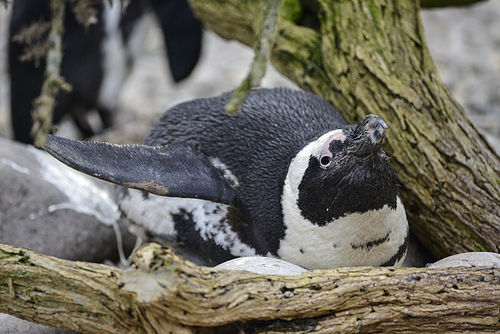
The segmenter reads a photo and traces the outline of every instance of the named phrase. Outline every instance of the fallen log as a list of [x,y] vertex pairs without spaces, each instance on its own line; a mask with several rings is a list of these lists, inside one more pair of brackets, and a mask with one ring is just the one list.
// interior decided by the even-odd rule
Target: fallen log
[[461,330],[480,332],[500,330],[500,268],[344,268],[312,271],[296,276],[270,276],[241,271],[218,270],[197,266],[184,260],[168,249],[155,244],[147,244],[139,249],[133,259],[134,271],[125,271],[104,265],[68,261],[42,255],[27,249],[2,245],[0,249],[0,311],[41,324],[64,328],[84,333],[163,333],[171,331],[177,333],[212,333],[245,331],[250,329],[254,332],[299,333],[306,331],[321,333],[389,332],[404,333],[431,331],[438,333],[449,333]]

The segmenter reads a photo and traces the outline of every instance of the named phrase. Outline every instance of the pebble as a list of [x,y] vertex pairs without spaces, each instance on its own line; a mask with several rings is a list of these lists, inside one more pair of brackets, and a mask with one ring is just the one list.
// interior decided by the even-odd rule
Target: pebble
[[7,314],[0,313],[0,334],[39,334],[72,334],[77,332],[69,331],[64,329],[45,326],[29,322],[30,321],[23,320]]
[[214,267],[215,269],[238,270],[247,271],[260,274],[273,275],[299,275],[307,271],[306,269],[291,263],[278,259],[266,257],[242,257],[240,258],[236,258],[225,262]]
[[444,258],[427,266],[430,268],[437,268],[460,267],[500,267],[500,254],[489,252],[468,252],[454,255]]

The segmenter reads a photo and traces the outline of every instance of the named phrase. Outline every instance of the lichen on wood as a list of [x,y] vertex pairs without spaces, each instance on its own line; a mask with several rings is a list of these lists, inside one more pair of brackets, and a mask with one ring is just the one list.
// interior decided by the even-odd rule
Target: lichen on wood
[[312,271],[296,276],[270,276],[241,271],[218,270],[197,266],[180,258],[171,251],[156,244],[148,244],[141,247],[133,257],[134,271],[125,271],[103,265],[67,261],[47,256],[22,248],[0,245],[0,311],[43,324],[61,327],[85,333],[207,333],[236,332],[251,328],[254,332],[303,333],[306,326],[309,332],[339,332],[346,333],[367,332],[406,332],[428,330],[437,333],[451,333],[458,330],[491,331],[500,329],[500,273],[498,268],[427,269],[417,268],[344,268]]

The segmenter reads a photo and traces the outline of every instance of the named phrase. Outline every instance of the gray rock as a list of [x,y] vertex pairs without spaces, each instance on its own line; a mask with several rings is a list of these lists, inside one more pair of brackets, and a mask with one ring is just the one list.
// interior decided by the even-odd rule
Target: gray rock
[[26,333],[33,334],[64,334],[77,333],[63,329],[45,326],[33,323],[5,314],[0,314],[0,334],[22,334]]
[[500,267],[500,254],[488,252],[470,252],[468,253],[463,253],[450,256],[440,260],[428,266],[430,268],[437,268],[460,267]]
[[233,270],[240,270],[252,272],[260,274],[275,275],[298,275],[307,271],[307,270],[294,264],[278,259],[266,257],[242,257],[230,260],[216,266],[214,268],[218,269]]
[[[44,152],[0,137],[0,243],[29,248],[41,253],[71,260],[101,262],[106,259],[118,259],[117,240],[112,223],[121,217],[106,188],[98,187],[93,179],[75,171],[64,165]],[[123,228],[121,233],[127,235],[125,245],[129,251],[135,239]]]

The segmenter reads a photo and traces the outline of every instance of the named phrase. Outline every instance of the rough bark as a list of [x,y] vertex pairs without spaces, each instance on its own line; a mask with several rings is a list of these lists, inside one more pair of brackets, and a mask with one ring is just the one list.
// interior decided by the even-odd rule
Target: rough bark
[[253,332],[299,333],[310,332],[322,333],[395,332],[433,331],[437,333],[449,333],[464,330],[475,332],[486,332],[500,329],[500,273],[498,268],[438,269],[392,268],[348,268],[307,272],[298,276],[269,276],[237,271],[225,271],[195,266],[156,244],[150,244],[141,248],[133,259],[137,270],[128,272],[102,265],[67,261],[41,255],[26,249],[0,245],[0,311],[43,324],[62,327],[86,333],[231,333],[249,330]]
[[[350,123],[359,122],[367,113],[379,114],[390,126],[385,147],[391,156],[393,164],[397,170],[403,199],[412,229],[424,245],[438,257],[469,251],[489,251],[498,252],[500,243],[500,160],[467,118],[462,108],[453,98],[439,76],[426,46],[419,14],[419,2],[411,0],[356,0],[336,1],[318,0],[318,29],[314,30],[296,23],[301,21],[300,3],[296,0],[284,1],[271,61],[276,68],[302,88],[322,96],[339,109]],[[254,20],[262,6],[261,1],[217,0],[194,0],[193,7],[206,26],[225,38],[238,40],[250,46],[254,44],[259,23]]]
[[7,246],[0,246],[0,312],[10,314],[31,321],[55,327],[62,327],[70,330],[100,333],[133,332],[146,332],[139,325],[139,321],[129,314],[137,315],[129,301],[121,296],[116,282],[117,278],[122,272],[117,269],[102,265],[79,262],[72,262],[38,254],[30,250]]

